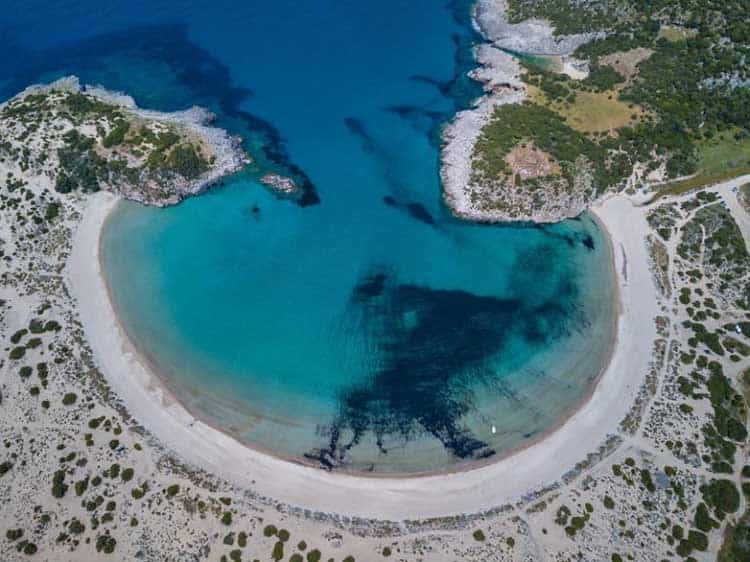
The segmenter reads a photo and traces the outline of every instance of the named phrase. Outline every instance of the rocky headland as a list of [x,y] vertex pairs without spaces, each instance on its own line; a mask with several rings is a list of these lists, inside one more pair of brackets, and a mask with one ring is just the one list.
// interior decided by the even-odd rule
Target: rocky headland
[[199,193],[218,179],[243,167],[250,160],[240,146],[240,139],[210,126],[213,115],[199,107],[169,114],[139,109],[131,97],[99,88],[82,86],[76,77],[67,77],[47,85],[31,86],[0,106],[0,123],[3,141],[0,151],[4,156],[4,173],[19,182],[45,189],[48,193],[95,192],[103,189],[124,198],[155,206],[175,204],[188,196]]
[[[554,13],[554,7],[506,0],[479,0],[474,9],[474,24],[488,42],[474,48],[478,66],[471,75],[484,85],[485,95],[471,108],[458,113],[444,129],[441,174],[445,204],[458,216],[468,220],[495,222],[520,220],[544,223],[575,217],[610,193],[624,191],[650,193],[669,181],[693,177],[688,148],[669,131],[661,131],[653,123],[665,123],[672,117],[658,115],[651,98],[659,95],[643,85],[640,69],[655,50],[645,47],[628,48],[627,39],[612,40],[619,48],[608,46],[608,32],[592,30],[566,34],[559,33],[548,20],[533,17],[519,21],[519,14]],[[584,23],[574,28],[589,29]]]
[[585,77],[585,61],[578,61],[571,56],[575,49],[597,36],[594,32],[559,37],[547,21],[529,20],[514,24],[507,20],[507,0],[480,0],[474,7],[474,24],[489,42],[475,47],[475,57],[479,66],[471,72],[472,77],[484,85],[485,95],[478,100],[475,107],[458,113],[444,129],[443,138],[441,177],[445,202],[457,216],[469,220],[488,222],[511,220],[529,220],[535,222],[554,222],[580,214],[590,202],[586,196],[589,186],[578,186],[574,191],[556,189],[554,195],[547,193],[543,203],[537,201],[538,195],[529,191],[500,189],[494,182],[489,185],[474,178],[474,154],[477,141],[485,126],[491,121],[496,107],[508,104],[521,104],[528,96],[527,87],[521,76],[523,69],[515,53],[562,56],[566,66],[584,70],[581,75]]

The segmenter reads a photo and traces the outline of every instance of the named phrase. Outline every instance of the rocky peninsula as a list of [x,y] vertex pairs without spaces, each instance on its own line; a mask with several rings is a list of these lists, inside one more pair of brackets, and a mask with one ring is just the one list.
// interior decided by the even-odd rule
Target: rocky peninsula
[[[719,103],[720,96],[707,97],[707,89],[719,90],[718,82],[710,69],[721,64],[707,43],[688,56],[684,44],[694,38],[693,30],[684,24],[685,14],[677,6],[672,9],[673,24],[646,9],[620,8],[605,2],[585,7],[576,5],[568,8],[536,1],[480,0],[474,8],[474,24],[488,42],[475,47],[478,66],[472,77],[483,83],[486,94],[472,108],[459,113],[444,129],[441,174],[446,205],[460,218],[489,222],[520,220],[551,222],[574,217],[612,193],[624,192],[648,199],[658,192],[705,186],[747,173],[748,168],[741,155],[723,162],[712,155],[721,150],[747,152],[743,141],[743,111],[722,113],[721,108],[736,103],[728,99]],[[740,98],[737,80],[729,83],[722,96]],[[670,101],[666,91],[683,102],[682,108],[694,105],[694,112],[687,114]],[[684,72],[671,66],[676,56],[684,58]],[[694,115],[716,115],[710,123],[702,123]],[[638,20],[651,22],[645,27]],[[719,138],[715,132],[727,131]]]
[[[498,106],[522,104],[528,97],[528,88],[522,77],[524,70],[515,53],[534,55],[558,55],[564,57],[566,67],[586,68],[585,62],[575,60],[570,56],[579,46],[593,39],[597,34],[587,33],[565,36],[556,36],[550,23],[542,20],[528,20],[514,24],[508,21],[507,0],[480,0],[474,7],[474,24],[489,42],[475,47],[475,57],[479,66],[472,73],[472,77],[483,84],[486,94],[478,100],[475,107],[458,113],[450,124],[444,128],[443,139],[441,177],[445,202],[457,216],[470,220],[493,222],[508,220],[530,220],[536,222],[554,222],[580,214],[590,201],[586,194],[591,191],[590,180],[583,179],[573,190],[560,189],[553,181],[548,184],[543,203],[539,200],[539,193],[513,185],[505,185],[507,178],[501,178],[500,182],[479,180],[476,176],[476,147],[484,130],[492,120]],[[526,155],[526,179],[553,176],[544,171],[545,156],[532,153]],[[514,167],[520,172],[522,164]]]
[[95,87],[83,87],[75,77],[67,77],[48,85],[31,86],[1,106],[5,176],[22,186],[33,185],[58,193],[109,191],[123,198],[155,206],[175,204],[188,196],[197,194],[220,178],[239,169],[249,161],[240,144],[240,139],[208,126],[213,117],[208,111],[197,107],[169,114],[139,109],[131,97]]

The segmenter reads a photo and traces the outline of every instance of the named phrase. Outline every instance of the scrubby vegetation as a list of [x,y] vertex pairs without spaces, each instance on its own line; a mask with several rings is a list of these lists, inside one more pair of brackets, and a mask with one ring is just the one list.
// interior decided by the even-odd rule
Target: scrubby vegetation
[[730,528],[717,558],[717,562],[742,562],[750,559],[750,511],[747,511],[734,527]]
[[[76,191],[93,192],[106,188],[123,190],[123,186],[134,192],[142,193],[139,199],[151,200],[169,197],[165,185],[176,180],[187,182],[195,181],[208,170],[212,159],[207,148],[191,134],[174,123],[150,122],[133,115],[124,108],[82,92],[49,90],[11,101],[3,109],[1,117],[11,124],[18,135],[0,144],[0,153],[20,160],[22,169],[26,169],[31,165],[46,165],[49,154],[43,151],[35,157],[26,145],[30,134],[39,129],[40,117],[56,120],[55,129],[59,135],[56,152],[59,165],[54,171],[54,188],[62,194]],[[53,220],[59,212],[59,205],[51,203],[45,211],[46,220]],[[52,139],[46,137],[43,142],[48,145]]]
[[[559,34],[606,30],[607,35],[584,43],[574,55],[591,61],[591,72],[585,80],[575,80],[540,66],[524,63],[524,80],[531,86],[528,103],[498,108],[475,148],[474,158],[477,171],[473,181],[501,185],[509,183],[509,171],[504,157],[519,143],[533,143],[557,158],[563,170],[562,184],[569,191],[576,189],[570,173],[586,174],[586,166],[573,169],[572,163],[583,158],[594,176],[594,194],[621,187],[639,163],[647,172],[658,171],[668,180],[694,175],[662,186],[665,191],[678,192],[750,172],[750,72],[745,62],[750,52],[746,14],[747,6],[739,1],[705,0],[697,4],[684,0],[673,2],[578,2],[574,0],[530,1],[511,0],[508,5],[511,22],[537,16],[551,21]],[[637,63],[624,76],[615,62],[629,57]],[[541,184],[561,185],[559,178],[546,178]],[[534,189],[539,182],[536,178],[527,187]]]

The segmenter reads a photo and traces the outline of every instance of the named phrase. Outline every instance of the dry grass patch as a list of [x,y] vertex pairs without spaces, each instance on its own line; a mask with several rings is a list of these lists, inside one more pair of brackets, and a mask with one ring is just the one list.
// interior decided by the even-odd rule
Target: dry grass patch
[[697,35],[697,30],[673,25],[662,25],[658,33],[657,38],[663,38],[669,41],[674,42],[686,39]]
[[577,94],[575,103],[563,108],[560,112],[571,127],[582,132],[606,132],[613,135],[616,129],[635,124],[642,116],[644,112],[640,107],[620,101],[616,91],[598,92],[581,92]]
[[622,51],[613,53],[600,58],[599,61],[600,64],[610,66],[625,78],[629,83],[638,73],[637,65],[651,56],[653,50],[643,47],[639,47],[628,51]]
[[568,125],[579,132],[588,133],[604,133],[612,135],[616,135],[616,129],[626,126],[632,126],[642,118],[645,112],[639,106],[621,101],[617,89],[604,92],[577,92],[573,103],[550,101],[541,90],[533,86],[528,86],[529,97],[532,101],[548,107],[563,117]]

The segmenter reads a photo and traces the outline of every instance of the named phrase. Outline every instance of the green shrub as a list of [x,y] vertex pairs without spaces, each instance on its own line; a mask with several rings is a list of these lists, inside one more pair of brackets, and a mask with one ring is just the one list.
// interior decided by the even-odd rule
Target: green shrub
[[733,468],[730,464],[725,461],[717,462],[712,463],[711,468],[713,472],[719,473],[730,474],[733,472]]
[[648,491],[653,493],[656,489],[651,476],[650,472],[646,469],[642,469],[640,473],[641,477],[641,481]]
[[122,143],[131,125],[127,121],[121,120],[116,121],[114,126],[107,136],[103,139],[102,144],[105,148],[110,148]]
[[480,529],[478,529],[473,532],[473,535],[472,535],[475,540],[480,542],[485,541],[486,538],[484,532]]
[[22,537],[24,533],[23,529],[18,528],[20,529],[10,529],[6,531],[6,536],[7,540],[12,541],[10,542],[17,540]]
[[701,488],[705,500],[708,505],[714,508],[718,517],[722,520],[725,513],[734,513],[739,509],[740,501],[740,495],[734,483],[729,480],[721,479],[723,480],[713,480],[708,484]]
[[580,82],[581,86],[594,89],[596,91],[601,92],[612,89],[618,84],[624,82],[625,78],[609,65],[593,65],[589,74],[585,79]]
[[89,482],[89,478],[87,477],[83,479],[76,482],[74,486],[75,492],[77,496],[82,496],[88,488]]
[[63,405],[69,406],[75,403],[77,399],[77,395],[74,393],[66,393],[63,397],[62,401]]
[[45,209],[45,218],[47,221],[51,221],[55,219],[59,214],[60,208],[60,204],[56,202],[48,203]]
[[675,549],[676,553],[683,558],[689,556],[692,551],[692,547],[687,540],[681,540]]
[[103,552],[107,554],[110,554],[114,552],[116,544],[116,540],[109,535],[105,534],[103,535],[99,535],[96,540],[96,548],[97,552]]
[[678,525],[674,525],[672,529],[672,536],[676,539],[681,541],[684,537],[684,530],[682,526]]
[[17,330],[10,338],[12,344],[18,344],[23,337],[28,333],[28,329],[24,328]]
[[746,512],[744,516],[739,521],[735,527],[729,527],[719,554],[717,560],[721,562],[744,562],[750,559],[750,512]]
[[69,487],[64,483],[65,473],[62,469],[55,472],[53,478],[52,495],[57,498],[62,498],[66,492]]
[[[189,180],[195,179],[208,169],[208,163],[191,144],[182,144],[173,148],[161,164],[170,170]],[[155,158],[155,161],[150,162],[152,168],[159,167],[159,160]]]
[[706,551],[708,546],[708,540],[707,535],[700,531],[691,530],[688,535],[688,541],[695,550],[702,551]]
[[709,532],[713,529],[718,529],[719,525],[718,521],[714,520],[709,513],[705,503],[701,502],[695,511],[695,518],[694,520],[695,526],[705,533]]
[[80,534],[84,532],[86,528],[85,525],[80,522],[77,518],[73,518],[70,523],[68,527],[68,531],[72,534]]

